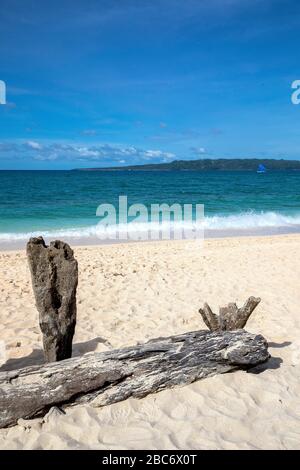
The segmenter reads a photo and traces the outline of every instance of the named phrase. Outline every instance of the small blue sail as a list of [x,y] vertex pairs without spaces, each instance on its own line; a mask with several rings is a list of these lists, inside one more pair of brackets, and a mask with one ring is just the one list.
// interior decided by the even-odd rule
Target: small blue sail
[[257,173],[264,173],[266,172],[266,168],[263,164],[259,164],[257,169]]

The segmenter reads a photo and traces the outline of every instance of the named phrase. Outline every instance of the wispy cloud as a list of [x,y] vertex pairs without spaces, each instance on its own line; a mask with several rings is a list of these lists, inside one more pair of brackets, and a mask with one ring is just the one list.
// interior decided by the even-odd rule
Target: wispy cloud
[[21,88],[21,87],[8,86],[7,91],[9,95],[16,96],[38,95],[41,95],[42,93],[41,91],[34,89]]
[[191,147],[190,149],[193,154],[197,156],[202,156],[206,154],[207,154],[207,150],[203,147]]
[[154,135],[148,136],[149,140],[160,142],[173,142],[171,143],[177,142],[188,141],[192,139],[196,139],[200,137],[201,133],[200,131],[193,129],[175,130],[169,129],[171,130],[164,130],[164,131]]
[[43,148],[41,144],[35,141],[30,141],[26,142],[27,146],[32,149],[37,150],[42,150],[42,148]]
[[97,131],[94,129],[87,129],[82,131],[82,135],[89,136],[93,136],[97,135]]
[[124,163],[142,163],[146,161],[161,161],[172,160],[177,156],[173,153],[164,151],[159,149],[144,149],[133,146],[126,146],[107,144],[101,144],[89,146],[85,144],[63,143],[42,143],[31,140],[26,142],[18,143],[0,142],[0,158],[4,158],[11,157],[19,159],[29,159],[37,161],[59,161],[98,162],[103,164]]

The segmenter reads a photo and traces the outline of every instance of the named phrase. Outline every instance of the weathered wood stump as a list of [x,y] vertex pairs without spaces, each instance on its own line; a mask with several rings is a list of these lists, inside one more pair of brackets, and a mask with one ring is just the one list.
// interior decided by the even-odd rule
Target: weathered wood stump
[[154,339],[146,343],[126,348],[91,354],[54,363],[28,367],[23,369],[0,373],[0,427],[13,425],[21,418],[28,418],[46,413],[51,406],[64,407],[71,403],[90,403],[94,406],[104,406],[132,397],[141,398],[151,393],[175,386],[189,384],[200,379],[240,368],[247,369],[264,362],[269,358],[267,342],[261,335],[254,335],[242,330],[221,332],[197,331],[176,336]]
[[205,303],[203,309],[199,309],[199,313],[200,313],[206,326],[212,331],[225,331],[241,329],[245,326],[250,316],[258,304],[260,303],[261,299],[253,297],[249,297],[242,308],[237,307],[236,303],[229,303],[226,307],[221,307],[219,311],[219,315],[215,314],[207,303]]
[[78,266],[72,250],[69,245],[61,241],[53,241],[47,247],[42,237],[30,239],[27,245],[27,255],[31,273],[33,289],[37,307],[39,314],[39,321],[43,336],[43,343],[45,360],[49,362],[59,361],[65,359],[70,358],[72,354],[72,343],[76,322],[76,292],[78,281]]

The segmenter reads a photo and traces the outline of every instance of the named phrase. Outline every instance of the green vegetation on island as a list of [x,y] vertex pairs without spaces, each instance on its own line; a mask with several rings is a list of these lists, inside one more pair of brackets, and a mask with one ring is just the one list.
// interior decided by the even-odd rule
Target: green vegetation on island
[[259,164],[264,164],[267,170],[300,170],[300,160],[268,159],[260,159],[256,158],[250,159],[227,159],[223,158],[221,159],[209,159],[187,160],[177,160],[167,163],[157,163],[138,165],[132,165],[115,167],[83,168],[76,170],[85,171],[105,171],[114,170],[118,171],[131,170],[163,170],[167,171],[178,170],[211,171],[209,170],[226,171],[243,170],[252,171],[256,171]]

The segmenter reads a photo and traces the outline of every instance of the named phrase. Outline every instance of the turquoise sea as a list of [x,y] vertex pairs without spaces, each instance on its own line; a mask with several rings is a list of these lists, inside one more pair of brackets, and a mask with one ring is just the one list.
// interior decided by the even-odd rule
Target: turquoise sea
[[[97,224],[100,218],[96,216],[96,210],[99,204],[104,203],[114,204],[118,213],[118,195],[128,195],[128,204],[141,203],[147,206],[156,203],[205,204],[205,235],[212,236],[259,233],[276,233],[300,231],[300,172],[292,171],[270,171],[264,174],[246,171],[222,172],[168,171],[108,171],[102,172],[80,171],[0,171],[0,245],[22,244],[32,235],[40,234],[47,237],[62,237],[83,243],[89,243],[97,238]],[[132,224],[132,230],[136,230],[136,224]],[[142,228],[146,229],[146,221]]]

